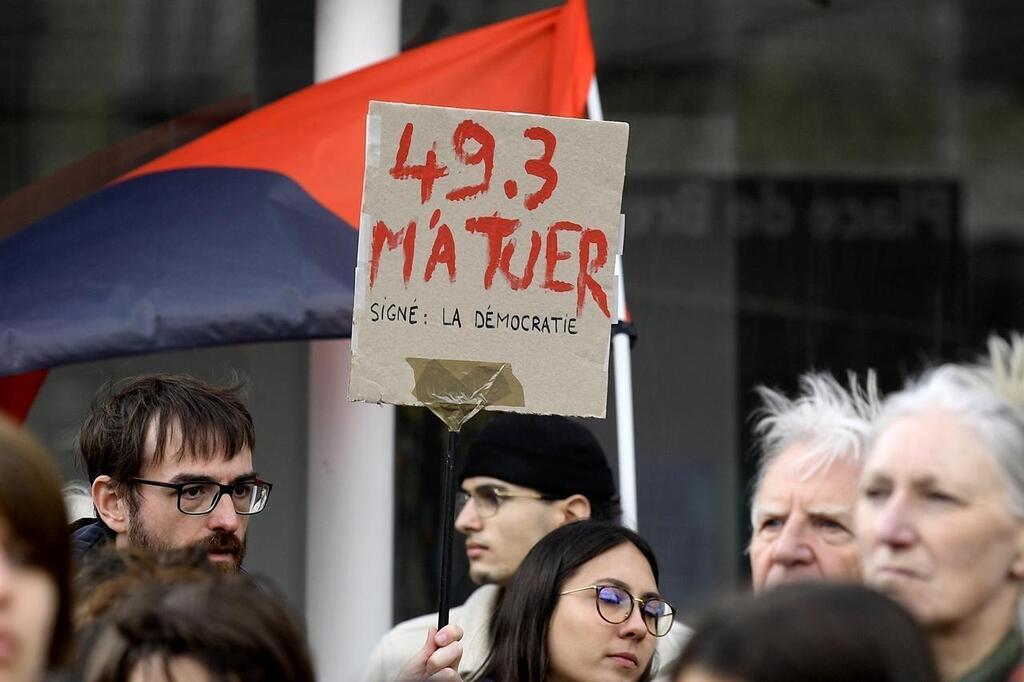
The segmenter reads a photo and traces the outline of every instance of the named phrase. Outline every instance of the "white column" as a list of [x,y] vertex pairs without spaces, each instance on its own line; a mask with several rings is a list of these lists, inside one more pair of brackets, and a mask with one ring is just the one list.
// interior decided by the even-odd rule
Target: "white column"
[[[350,341],[312,341],[310,360],[310,438],[307,529],[306,614],[309,639],[320,679],[324,682],[350,682],[358,679],[368,654],[380,636],[390,628],[392,612],[394,408],[353,403],[346,400],[350,365]],[[392,56],[400,50],[400,0],[317,0],[314,78],[319,82]]]
[[362,0],[317,0],[316,13],[314,79],[318,82],[355,70],[398,54],[400,47],[401,0],[376,0],[369,2]]

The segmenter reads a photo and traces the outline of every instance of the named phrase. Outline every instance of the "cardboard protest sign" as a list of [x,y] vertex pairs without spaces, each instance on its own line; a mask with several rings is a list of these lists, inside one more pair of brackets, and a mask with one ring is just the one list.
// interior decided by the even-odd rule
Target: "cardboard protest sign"
[[372,102],[367,119],[367,154],[354,299],[350,400],[424,406],[444,395],[457,402],[487,384],[488,407],[513,411],[603,417],[605,412],[610,325],[615,321],[615,258],[620,249],[619,218],[628,131],[627,124],[529,115]]

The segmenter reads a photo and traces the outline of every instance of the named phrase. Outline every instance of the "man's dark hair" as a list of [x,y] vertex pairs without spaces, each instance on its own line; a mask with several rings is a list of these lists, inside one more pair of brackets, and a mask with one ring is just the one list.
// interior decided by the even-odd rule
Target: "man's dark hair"
[[[245,447],[255,449],[255,439],[252,417],[240,398],[242,382],[227,386],[216,386],[187,375],[165,374],[148,374],[108,383],[99,392],[79,433],[79,447],[90,481],[101,475],[108,475],[116,484],[123,485],[143,470],[146,439],[150,424],[154,425],[156,437],[152,463],[158,463],[166,456],[183,457],[187,454],[203,459],[223,458],[230,460]],[[180,447],[174,452],[168,452],[169,443],[178,431],[181,437]]]
[[[492,678],[497,682],[543,682],[549,675],[548,635],[552,616],[565,583],[582,565],[601,554],[622,544],[629,543],[636,547],[646,559],[657,584],[659,574],[658,565],[653,551],[646,541],[630,529],[611,523],[589,520],[582,520],[557,528],[537,542],[526,556],[501,599],[492,627],[492,648],[482,668],[472,679]],[[640,679],[648,679],[654,658]]]

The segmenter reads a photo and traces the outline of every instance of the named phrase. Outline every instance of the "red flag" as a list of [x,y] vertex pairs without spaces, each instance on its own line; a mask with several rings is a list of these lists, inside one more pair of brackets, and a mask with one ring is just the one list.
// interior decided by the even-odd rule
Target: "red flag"
[[18,422],[23,422],[27,416],[47,374],[47,370],[39,370],[32,372],[0,378],[0,411],[6,412]]
[[[569,0],[564,5],[474,30],[420,47],[364,69],[304,89],[257,110],[131,172],[115,184],[0,242],[0,319],[8,352],[0,358],[0,373],[21,374],[29,370],[120,355],[208,345],[278,339],[344,337],[350,331],[352,272],[363,175],[366,112],[370,99],[564,116],[582,116],[595,65],[584,0]],[[46,372],[0,379],[0,408],[26,415]]]
[[588,89],[594,73],[594,58],[584,0],[569,0],[565,5],[477,29],[417,48],[372,66],[295,92],[132,172],[127,177],[186,167],[224,167],[272,170],[292,178],[317,201],[355,227],[358,223],[362,186],[367,106],[371,99],[430,105],[579,117],[584,113]]

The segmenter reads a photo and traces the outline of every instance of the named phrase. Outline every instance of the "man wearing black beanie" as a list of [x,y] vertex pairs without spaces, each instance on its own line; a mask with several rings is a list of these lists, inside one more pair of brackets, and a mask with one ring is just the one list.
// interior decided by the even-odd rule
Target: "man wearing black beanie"
[[[466,536],[466,548],[472,581],[480,585],[463,606],[450,610],[450,621],[461,626],[465,633],[462,641],[464,652],[459,671],[465,675],[479,668],[489,648],[489,623],[504,585],[509,582],[526,554],[545,534],[567,523],[588,518],[619,521],[619,511],[614,481],[604,453],[596,438],[579,422],[559,416],[500,414],[488,423],[470,447],[460,478],[461,489],[457,498],[456,529]],[[379,642],[370,658],[364,680],[368,682],[393,682],[403,664],[422,646],[428,627],[437,622],[437,613],[400,623]]]

